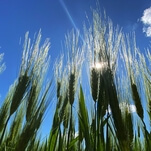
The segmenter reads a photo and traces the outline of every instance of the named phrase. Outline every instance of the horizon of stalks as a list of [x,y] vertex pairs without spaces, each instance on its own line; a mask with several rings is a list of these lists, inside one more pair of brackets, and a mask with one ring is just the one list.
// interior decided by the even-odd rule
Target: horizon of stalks
[[[118,26],[114,27],[112,21],[105,15],[101,16],[99,10],[92,10],[93,16],[92,23],[88,25],[84,24],[83,35],[78,31],[73,30],[65,36],[64,54],[58,58],[54,64],[54,71],[49,72],[50,62],[49,50],[50,48],[50,42],[47,38],[42,45],[41,40],[42,36],[40,30],[33,42],[29,37],[29,32],[26,33],[23,48],[22,60],[18,77],[10,87],[8,92],[0,108],[0,151],[150,151],[151,145],[151,67],[151,54],[148,47],[145,54],[140,51],[135,38],[135,34],[124,34]],[[40,129],[46,116],[49,116],[53,122],[47,122],[46,124],[51,126],[47,138],[41,138],[41,133]],[[0,66],[0,73],[4,71],[5,67],[4,62]],[[4,54],[0,54],[0,63],[2,62]],[[55,105],[54,109],[49,105],[53,102]]]

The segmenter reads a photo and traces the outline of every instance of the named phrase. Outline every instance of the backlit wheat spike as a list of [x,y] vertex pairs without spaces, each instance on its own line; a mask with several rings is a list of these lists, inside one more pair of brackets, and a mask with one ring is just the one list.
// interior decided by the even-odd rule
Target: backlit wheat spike
[[57,84],[57,98],[59,99],[61,95],[61,83],[58,79]]
[[64,78],[66,68],[63,72],[63,61],[64,57],[62,56],[58,59],[60,60],[57,59],[54,65],[55,71],[54,71],[56,83],[57,91],[57,96],[58,100],[59,98],[62,94],[61,95],[62,92],[63,79],[62,81],[63,77]]
[[99,76],[98,72],[96,68],[92,68],[91,71],[91,81],[90,79],[91,85],[91,89],[93,100],[96,102],[98,98],[97,99],[98,95],[98,83],[99,85],[98,81],[99,83],[98,79],[99,81]]
[[76,82],[75,84],[76,80],[75,77],[76,79],[75,75],[76,77],[75,73],[71,73],[69,76],[69,91],[68,89],[69,95],[68,93],[69,97],[69,101],[71,105],[74,103],[75,90],[75,86]]
[[32,84],[30,90],[28,99],[26,105],[27,103],[26,107],[27,105],[26,109],[27,107],[26,112],[26,120],[28,121],[33,117],[33,113],[34,113],[37,106],[37,102],[38,96],[37,86],[34,84]]
[[13,95],[10,109],[10,116],[16,111],[20,104],[26,92],[27,88],[29,84],[29,79],[28,75],[25,74],[25,75],[20,76],[17,84],[15,88],[15,91]]
[[10,118],[15,111],[16,113],[16,111],[19,107],[23,98],[25,95],[29,82],[29,76],[28,78],[27,74],[23,75],[22,75],[18,78],[18,82],[17,80],[18,83],[14,83],[16,84],[14,87],[14,93],[13,93],[10,107],[10,111],[5,124],[0,140],[0,144],[1,144],[5,133],[6,128]]
[[133,98],[136,108],[137,113],[142,120],[143,120],[144,116],[144,113],[143,108],[141,102],[141,101],[137,88],[136,84],[132,83],[131,86],[132,90],[132,94]]
[[124,113],[123,117],[124,115],[124,121],[126,126],[128,139],[127,142],[128,140],[129,149],[132,149],[133,142],[134,136],[133,123],[132,114],[130,110],[129,104],[125,103],[127,104],[124,104],[124,108],[121,110],[125,110],[123,111]]

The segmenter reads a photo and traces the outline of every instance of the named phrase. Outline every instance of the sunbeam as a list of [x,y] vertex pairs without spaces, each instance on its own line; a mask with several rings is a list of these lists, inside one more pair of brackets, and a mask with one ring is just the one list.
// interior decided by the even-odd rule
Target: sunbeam
[[[77,32],[78,31],[79,31],[76,24],[73,19],[70,13],[63,0],[60,0],[60,3],[62,6],[69,19],[71,23]],[[82,41],[84,41],[81,35],[79,35]]]
[[78,29],[74,21],[67,8],[63,0],[60,0],[60,2],[62,6],[68,17],[75,29],[78,30]]

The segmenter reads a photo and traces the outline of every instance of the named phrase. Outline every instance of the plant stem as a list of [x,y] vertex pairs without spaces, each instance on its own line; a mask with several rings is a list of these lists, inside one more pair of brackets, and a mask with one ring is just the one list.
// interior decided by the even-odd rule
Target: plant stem
[[95,125],[93,126],[95,126],[94,130],[95,130],[94,134],[95,132],[94,141],[94,151],[96,151],[97,137],[96,130],[97,132],[97,126],[96,128],[97,124],[97,111],[96,107],[97,105],[96,100],[94,105],[95,111]]
[[[109,144],[110,146],[109,141],[109,137],[108,132],[109,126],[108,119],[107,121],[106,134],[106,151],[108,151],[110,149]],[[107,120],[109,116],[109,114],[108,109],[107,111]]]
[[0,146],[1,144],[2,143],[5,132],[8,122],[10,118],[10,116],[9,116],[5,124],[2,135],[0,139]]
[[67,151],[69,151],[69,142],[71,141],[70,134],[71,136],[72,126],[72,104],[70,107],[71,112],[70,117],[70,122],[68,136],[67,147]]

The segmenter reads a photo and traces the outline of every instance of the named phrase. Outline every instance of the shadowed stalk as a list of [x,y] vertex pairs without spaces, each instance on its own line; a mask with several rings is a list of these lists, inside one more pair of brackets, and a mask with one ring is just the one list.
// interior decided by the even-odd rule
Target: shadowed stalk
[[75,69],[74,68],[74,73],[70,73],[69,77],[69,81],[68,96],[70,98],[68,98],[70,105],[70,121],[68,134],[67,145],[67,150],[69,150],[69,144],[72,140],[72,128],[73,130],[72,126],[73,118],[72,120],[73,114],[73,106],[75,94],[76,79],[77,78],[75,73]]
[[0,140],[0,146],[2,143],[3,139],[7,125],[10,118],[10,115],[7,119],[5,124],[4,127]]
[[[24,106],[23,104],[17,112],[16,111],[15,118],[14,117],[13,121],[11,125],[9,135],[7,139],[7,146],[14,147],[19,137],[20,133],[22,130],[23,119],[25,112],[23,110]],[[9,145],[10,144],[12,145]]]
[[4,101],[2,107],[1,105],[0,114],[0,122],[1,120],[0,125],[0,131],[1,133],[3,129],[4,129],[6,121],[7,120],[10,108],[11,101],[12,97],[12,95],[14,92],[14,88],[15,87],[11,86],[5,100]]
[[70,105],[70,111],[71,109],[70,114],[70,120],[69,124],[70,122],[69,127],[68,135],[67,142],[67,150],[69,150],[69,143],[71,142],[72,138],[72,115],[73,117],[72,109],[72,105]]
[[42,114],[39,114],[39,116],[33,118],[36,118],[34,119],[29,123],[31,125],[26,125],[24,128],[22,133],[18,141],[15,149],[16,151],[20,151],[20,148],[22,148],[22,150],[25,150],[27,146],[29,141],[32,137],[39,127],[39,125],[41,122],[40,123],[42,116]]
[[105,145],[106,151],[107,151],[111,150],[110,145],[109,131],[109,121],[108,120],[110,116],[109,112],[107,110],[107,119],[106,132],[106,147]]
[[[97,102],[95,102],[94,107],[95,112],[95,116],[94,129],[94,151],[96,151],[97,145]],[[98,133],[99,133],[99,132],[98,131]]]
[[105,116],[108,109],[108,95],[105,90],[104,80],[103,76],[102,76],[105,69],[101,69],[101,71],[99,77],[99,87],[98,96],[97,111],[97,122],[98,136],[97,136],[98,141],[97,145],[98,144],[97,148],[99,148],[99,144],[100,144],[104,147],[105,147],[104,144],[105,144],[104,139],[104,126],[105,128],[104,120],[104,116]]
[[131,81],[132,94],[133,98],[133,99],[135,103],[136,107],[136,110],[138,115],[141,119],[143,122],[144,115],[143,108],[141,103],[141,99],[140,99],[136,84],[132,83],[132,79]]
[[114,82],[113,81],[111,71],[108,69],[105,74],[104,77],[106,77],[106,83],[107,81],[106,85],[109,89],[110,87],[110,92],[108,88],[109,102],[111,109],[113,118],[116,129],[117,137],[119,140],[120,143],[121,141],[121,147],[122,145],[124,149],[127,146],[125,146],[126,144],[125,143],[127,139],[127,137],[125,127],[123,122],[122,117],[121,111],[119,107],[119,103],[118,101],[117,94]]

